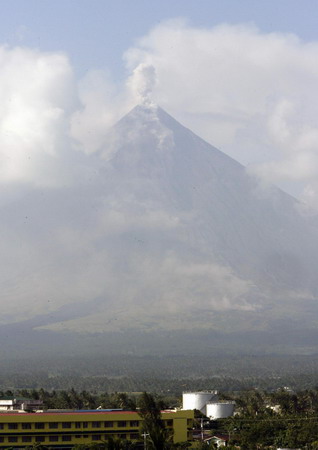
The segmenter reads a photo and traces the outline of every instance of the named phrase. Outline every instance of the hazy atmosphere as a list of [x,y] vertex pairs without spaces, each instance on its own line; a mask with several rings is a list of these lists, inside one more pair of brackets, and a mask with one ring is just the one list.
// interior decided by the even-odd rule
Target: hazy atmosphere
[[312,352],[317,346],[303,330],[315,334],[318,317],[318,25],[318,4],[313,0],[251,1],[247,0],[197,1],[111,0],[2,0],[0,40],[0,246],[2,257],[0,263],[1,301],[0,332],[5,338],[18,332],[52,333],[177,332],[196,330],[207,332],[281,332],[291,326],[300,333],[299,351]]

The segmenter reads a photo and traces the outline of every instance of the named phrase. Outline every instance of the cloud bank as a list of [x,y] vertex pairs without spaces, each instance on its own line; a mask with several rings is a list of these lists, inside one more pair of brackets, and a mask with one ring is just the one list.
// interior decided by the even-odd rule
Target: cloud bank
[[107,146],[108,130],[118,119],[137,103],[158,103],[179,120],[211,143],[248,166],[249,170],[267,182],[276,183],[313,205],[318,204],[318,128],[316,122],[318,106],[318,42],[304,43],[295,34],[263,33],[252,25],[222,25],[209,29],[191,27],[185,20],[171,20],[161,23],[125,52],[124,58],[128,72],[127,79],[117,83],[110,74],[94,68],[81,80],[76,80],[68,56],[61,53],[46,53],[26,48],[0,47],[0,149],[0,183],[21,182],[39,186],[66,183],[71,171],[65,169],[65,154],[70,148],[86,154],[91,154]]
[[184,20],[172,20],[157,26],[146,36],[139,40],[138,45],[128,50],[125,55],[127,66],[132,69],[140,64],[147,64],[155,67],[157,79],[153,94],[154,99],[186,125],[213,144],[248,166],[252,172],[257,174],[267,181],[277,183],[312,203],[316,193],[318,169],[317,153],[318,147],[318,129],[316,121],[318,110],[318,42],[303,43],[295,35],[278,33],[264,34],[252,25],[241,25],[233,26],[224,24],[211,29],[192,28]]
[[2,46],[0,50],[0,149],[0,182],[5,183],[16,182],[29,183],[34,186],[53,185],[66,181],[62,176],[64,171],[58,159],[64,159],[68,138],[68,120],[76,101],[75,84],[70,63],[65,55],[57,53],[42,53],[33,49],[19,48],[12,49]]

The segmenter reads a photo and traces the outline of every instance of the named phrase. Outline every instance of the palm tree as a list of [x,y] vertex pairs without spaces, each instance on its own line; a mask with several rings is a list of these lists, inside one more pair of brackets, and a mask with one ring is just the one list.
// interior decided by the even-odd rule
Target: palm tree
[[145,434],[148,443],[148,448],[154,450],[166,450],[172,448],[173,445],[172,440],[172,436],[168,429],[166,428],[162,419],[161,418],[161,412],[158,404],[155,400],[153,396],[145,392],[144,392],[139,400],[139,413],[143,420],[143,430]]

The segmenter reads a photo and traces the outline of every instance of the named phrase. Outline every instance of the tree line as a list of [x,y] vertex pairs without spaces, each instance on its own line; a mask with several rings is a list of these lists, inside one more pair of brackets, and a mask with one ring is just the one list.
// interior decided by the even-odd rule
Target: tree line
[[[211,421],[208,427],[210,436],[218,433],[228,435],[228,448],[240,448],[245,450],[282,448],[297,448],[318,449],[318,388],[308,389],[295,392],[289,388],[282,388],[277,390],[269,391],[257,389],[222,393],[221,398],[225,400],[234,400],[236,404],[236,415],[230,418]],[[5,398],[9,396],[21,396],[44,401],[45,408],[52,409],[93,409],[97,408],[114,409],[119,408],[133,410],[137,408],[143,418],[143,431],[147,436],[148,449],[166,450],[177,447],[173,444],[171,435],[162,422],[160,411],[180,404],[180,398],[146,394],[130,394],[123,392],[108,393],[102,392],[77,391],[74,389],[57,391],[37,390],[4,391],[0,392],[0,398]],[[140,442],[119,441],[113,438],[109,441],[96,444],[91,448],[119,449],[117,450],[131,449],[142,446],[143,439],[140,435]],[[180,448],[186,448],[189,443],[183,443]],[[200,443],[201,448],[205,447],[205,443]],[[199,428],[199,422],[195,425]]]
[[224,395],[228,399],[235,400],[237,414],[233,417],[212,422],[211,427],[215,433],[219,432],[224,433],[230,438],[228,448],[239,448],[248,450],[282,448],[295,448],[318,449],[318,388],[298,392],[294,392],[288,389],[281,389],[271,392],[256,390]]

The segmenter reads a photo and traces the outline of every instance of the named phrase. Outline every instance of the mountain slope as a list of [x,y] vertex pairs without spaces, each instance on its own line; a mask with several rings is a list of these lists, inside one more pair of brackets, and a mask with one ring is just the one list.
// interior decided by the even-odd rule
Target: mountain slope
[[[20,300],[14,303],[5,323],[21,320],[23,315],[33,319],[33,328],[59,331],[104,332],[116,330],[205,329],[237,330],[270,329],[275,324],[314,326],[317,316],[316,300],[317,290],[316,268],[318,263],[318,231],[307,218],[300,215],[297,201],[277,188],[263,189],[259,183],[248,175],[244,167],[195,135],[158,107],[138,106],[116,124],[109,134],[108,144],[100,153],[87,158],[87,174],[76,187],[46,193],[44,202],[39,192],[30,191],[16,208],[23,208],[33,221],[29,229],[20,230],[20,241],[32,252],[29,267],[20,268],[21,288],[14,295]],[[12,218],[13,209],[4,211]],[[36,303],[36,311],[27,308]],[[10,285],[5,293],[10,297]]]
[[[111,186],[120,186],[124,198],[129,193],[133,205],[144,206],[148,211],[161,210],[173,216],[179,224],[179,231],[183,228],[186,234],[183,244],[206,258],[212,257],[214,261],[231,267],[242,276],[268,276],[286,287],[305,288],[316,284],[312,262],[317,258],[313,247],[316,243],[313,239],[317,230],[311,229],[310,225],[297,211],[297,201],[275,187],[265,191],[252,179],[247,175],[244,167],[208,144],[183,127],[160,109],[153,111],[138,107],[117,125],[115,133],[121,136],[122,141],[111,161],[112,170],[107,172],[107,176],[112,176]],[[131,130],[137,133],[132,138]]]

